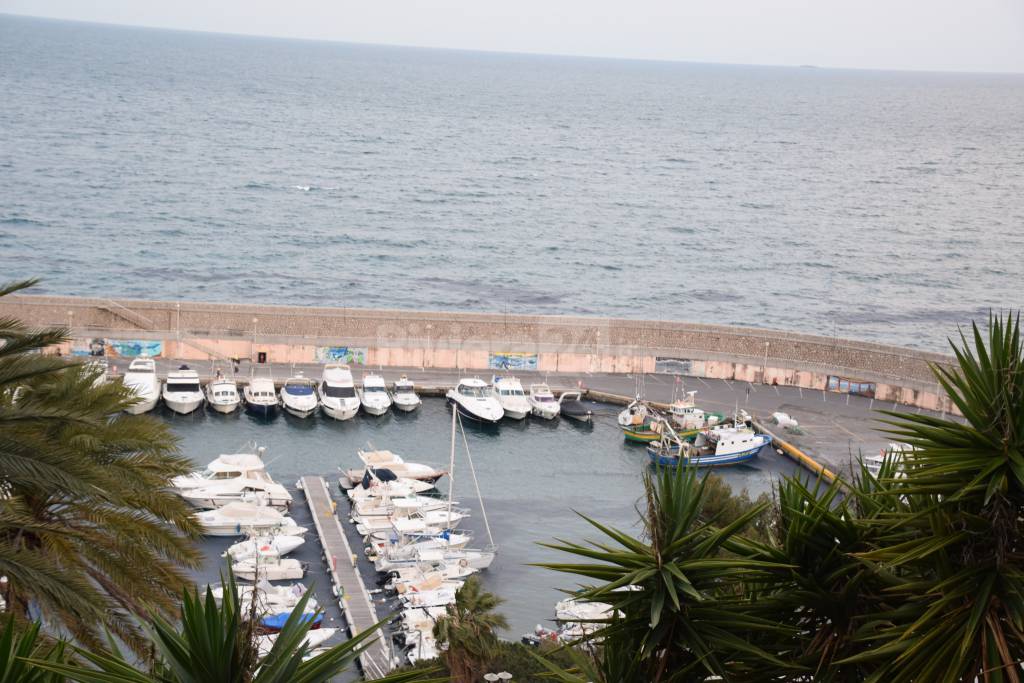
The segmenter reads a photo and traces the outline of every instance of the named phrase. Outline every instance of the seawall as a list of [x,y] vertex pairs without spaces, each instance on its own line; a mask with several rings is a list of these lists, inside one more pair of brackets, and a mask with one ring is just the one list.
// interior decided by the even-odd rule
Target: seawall
[[679,373],[683,375],[865,394],[881,400],[940,411],[955,412],[931,374],[930,364],[950,364],[949,356],[881,344],[763,329],[678,322],[610,318],[471,313],[130,300],[28,295],[0,298],[0,315],[16,317],[33,326],[70,327],[74,340],[60,349],[62,353],[125,355],[143,351],[181,359],[246,358],[274,363],[313,362],[334,359],[367,366],[448,368],[482,372],[504,368],[543,372]]

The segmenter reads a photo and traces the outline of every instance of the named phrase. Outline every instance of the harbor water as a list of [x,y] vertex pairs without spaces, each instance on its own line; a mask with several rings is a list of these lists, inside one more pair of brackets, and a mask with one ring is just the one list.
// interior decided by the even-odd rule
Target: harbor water
[[5,278],[44,277],[38,292],[114,297],[617,316],[755,325],[941,350],[956,325],[998,308],[1020,307],[1024,232],[1024,75],[909,73],[707,65],[476,53],[273,39],[80,24],[0,15],[0,266]]
[[[527,565],[531,563],[563,560],[567,558],[536,544],[556,538],[578,540],[601,537],[576,512],[627,531],[638,533],[636,507],[641,501],[641,477],[647,462],[644,445],[625,443],[615,422],[616,407],[604,406],[591,427],[565,420],[504,422],[496,429],[482,429],[466,424],[466,435],[493,535],[500,552],[491,568],[481,573],[486,588],[507,600],[501,609],[511,625],[505,636],[514,639],[540,623],[549,627],[561,589],[575,588],[575,578]],[[450,449],[450,413],[442,399],[425,399],[422,408],[413,414],[389,413],[377,419],[362,414],[340,423],[320,416],[302,420],[283,413],[269,422],[240,412],[226,416],[203,410],[187,416],[176,415],[162,407],[158,411],[180,438],[182,450],[201,467],[220,454],[247,450],[252,442],[267,448],[265,459],[274,480],[292,487],[303,474],[324,475],[337,496],[338,469],[361,466],[355,452],[371,447],[392,450],[408,460],[447,467]],[[768,490],[774,477],[795,472],[795,464],[766,449],[752,465],[715,470],[737,491],[746,487],[753,496]],[[457,442],[454,498],[473,515],[459,526],[473,532],[475,548],[488,541],[460,436]],[[310,562],[309,578],[317,582],[322,603],[329,601],[328,582],[312,529],[298,558]],[[216,581],[221,564],[220,554],[230,544],[229,539],[209,539],[203,544],[209,558],[199,581]],[[305,525],[309,514],[300,496],[294,505],[297,520]],[[343,499],[337,509],[346,527],[347,504]],[[439,491],[447,493],[448,477],[439,482]]]

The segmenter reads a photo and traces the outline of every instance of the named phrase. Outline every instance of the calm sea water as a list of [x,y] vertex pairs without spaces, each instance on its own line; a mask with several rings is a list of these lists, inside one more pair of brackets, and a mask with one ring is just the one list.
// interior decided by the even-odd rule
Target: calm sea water
[[954,326],[993,307],[1022,306],[1024,238],[1024,76],[921,74],[703,65],[523,56],[335,44],[112,27],[0,16],[0,271],[7,277],[44,276],[42,291],[90,295],[277,303],[614,315],[759,325],[939,348]]
[[[503,422],[498,430],[466,429],[467,439],[499,555],[492,567],[481,575],[487,588],[507,600],[502,609],[511,626],[506,636],[516,638],[553,618],[554,603],[563,597],[559,590],[575,588],[575,578],[526,565],[533,562],[566,561],[570,557],[537,546],[540,541],[598,539],[601,535],[575,514],[574,510],[626,531],[637,531],[637,507],[642,492],[641,475],[646,463],[645,447],[624,442],[613,418],[615,408],[608,406],[590,428],[567,421]],[[322,418],[300,420],[284,414],[269,423],[238,412],[228,417],[202,410],[184,418],[162,408],[162,414],[178,435],[184,452],[202,466],[221,453],[245,451],[251,441],[267,447],[268,470],[277,481],[291,486],[303,475],[322,474],[339,497],[336,469],[360,466],[356,451],[370,444],[395,451],[409,460],[447,467],[450,444],[450,413],[441,399],[425,399],[422,409],[411,415],[390,413],[380,419],[360,415],[351,421],[339,422]],[[767,452],[750,466],[727,468],[720,473],[736,491],[746,487],[754,496],[769,489],[773,479],[796,470],[792,462]],[[473,515],[459,526],[472,531],[480,546],[486,543],[487,536],[463,448],[459,440],[454,498]],[[216,581],[220,554],[230,544],[228,539],[211,539],[204,545],[210,558],[202,579]],[[309,578],[322,588],[329,586],[317,548],[306,548],[299,558],[310,562]],[[304,524],[308,516],[302,503],[296,504],[296,518]],[[439,483],[440,490],[447,493],[447,477]],[[349,506],[342,500],[338,512],[345,513]],[[330,600],[323,590],[321,602]]]

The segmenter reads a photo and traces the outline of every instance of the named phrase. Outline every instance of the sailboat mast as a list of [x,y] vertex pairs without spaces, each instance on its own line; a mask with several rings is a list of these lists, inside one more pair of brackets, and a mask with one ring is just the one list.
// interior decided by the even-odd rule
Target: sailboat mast
[[458,410],[457,406],[453,401],[452,406],[451,440],[449,469],[448,473],[449,479],[449,486],[447,510],[447,520],[446,527],[450,525],[452,509],[452,499],[454,484],[454,469],[456,442],[456,422],[458,414]]
[[477,495],[484,523],[490,546],[494,548],[495,546],[487,515],[475,470],[464,427],[461,430],[466,453],[467,459]]

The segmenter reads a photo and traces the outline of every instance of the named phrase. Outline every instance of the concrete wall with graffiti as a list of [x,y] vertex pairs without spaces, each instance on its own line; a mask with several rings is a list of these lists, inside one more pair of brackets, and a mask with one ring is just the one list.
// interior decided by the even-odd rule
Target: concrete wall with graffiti
[[156,358],[162,356],[164,351],[163,342],[158,340],[123,340],[94,337],[96,338],[75,339],[72,344],[71,351],[72,355],[79,356],[106,357],[135,357],[144,356]]
[[368,353],[368,349],[364,347],[329,346],[327,347],[317,347],[315,353],[315,360],[318,362],[333,362],[360,365],[365,365]]
[[497,353],[491,352],[488,357],[488,368],[498,370],[517,370],[532,371],[538,369],[538,354],[534,353],[514,352]]

